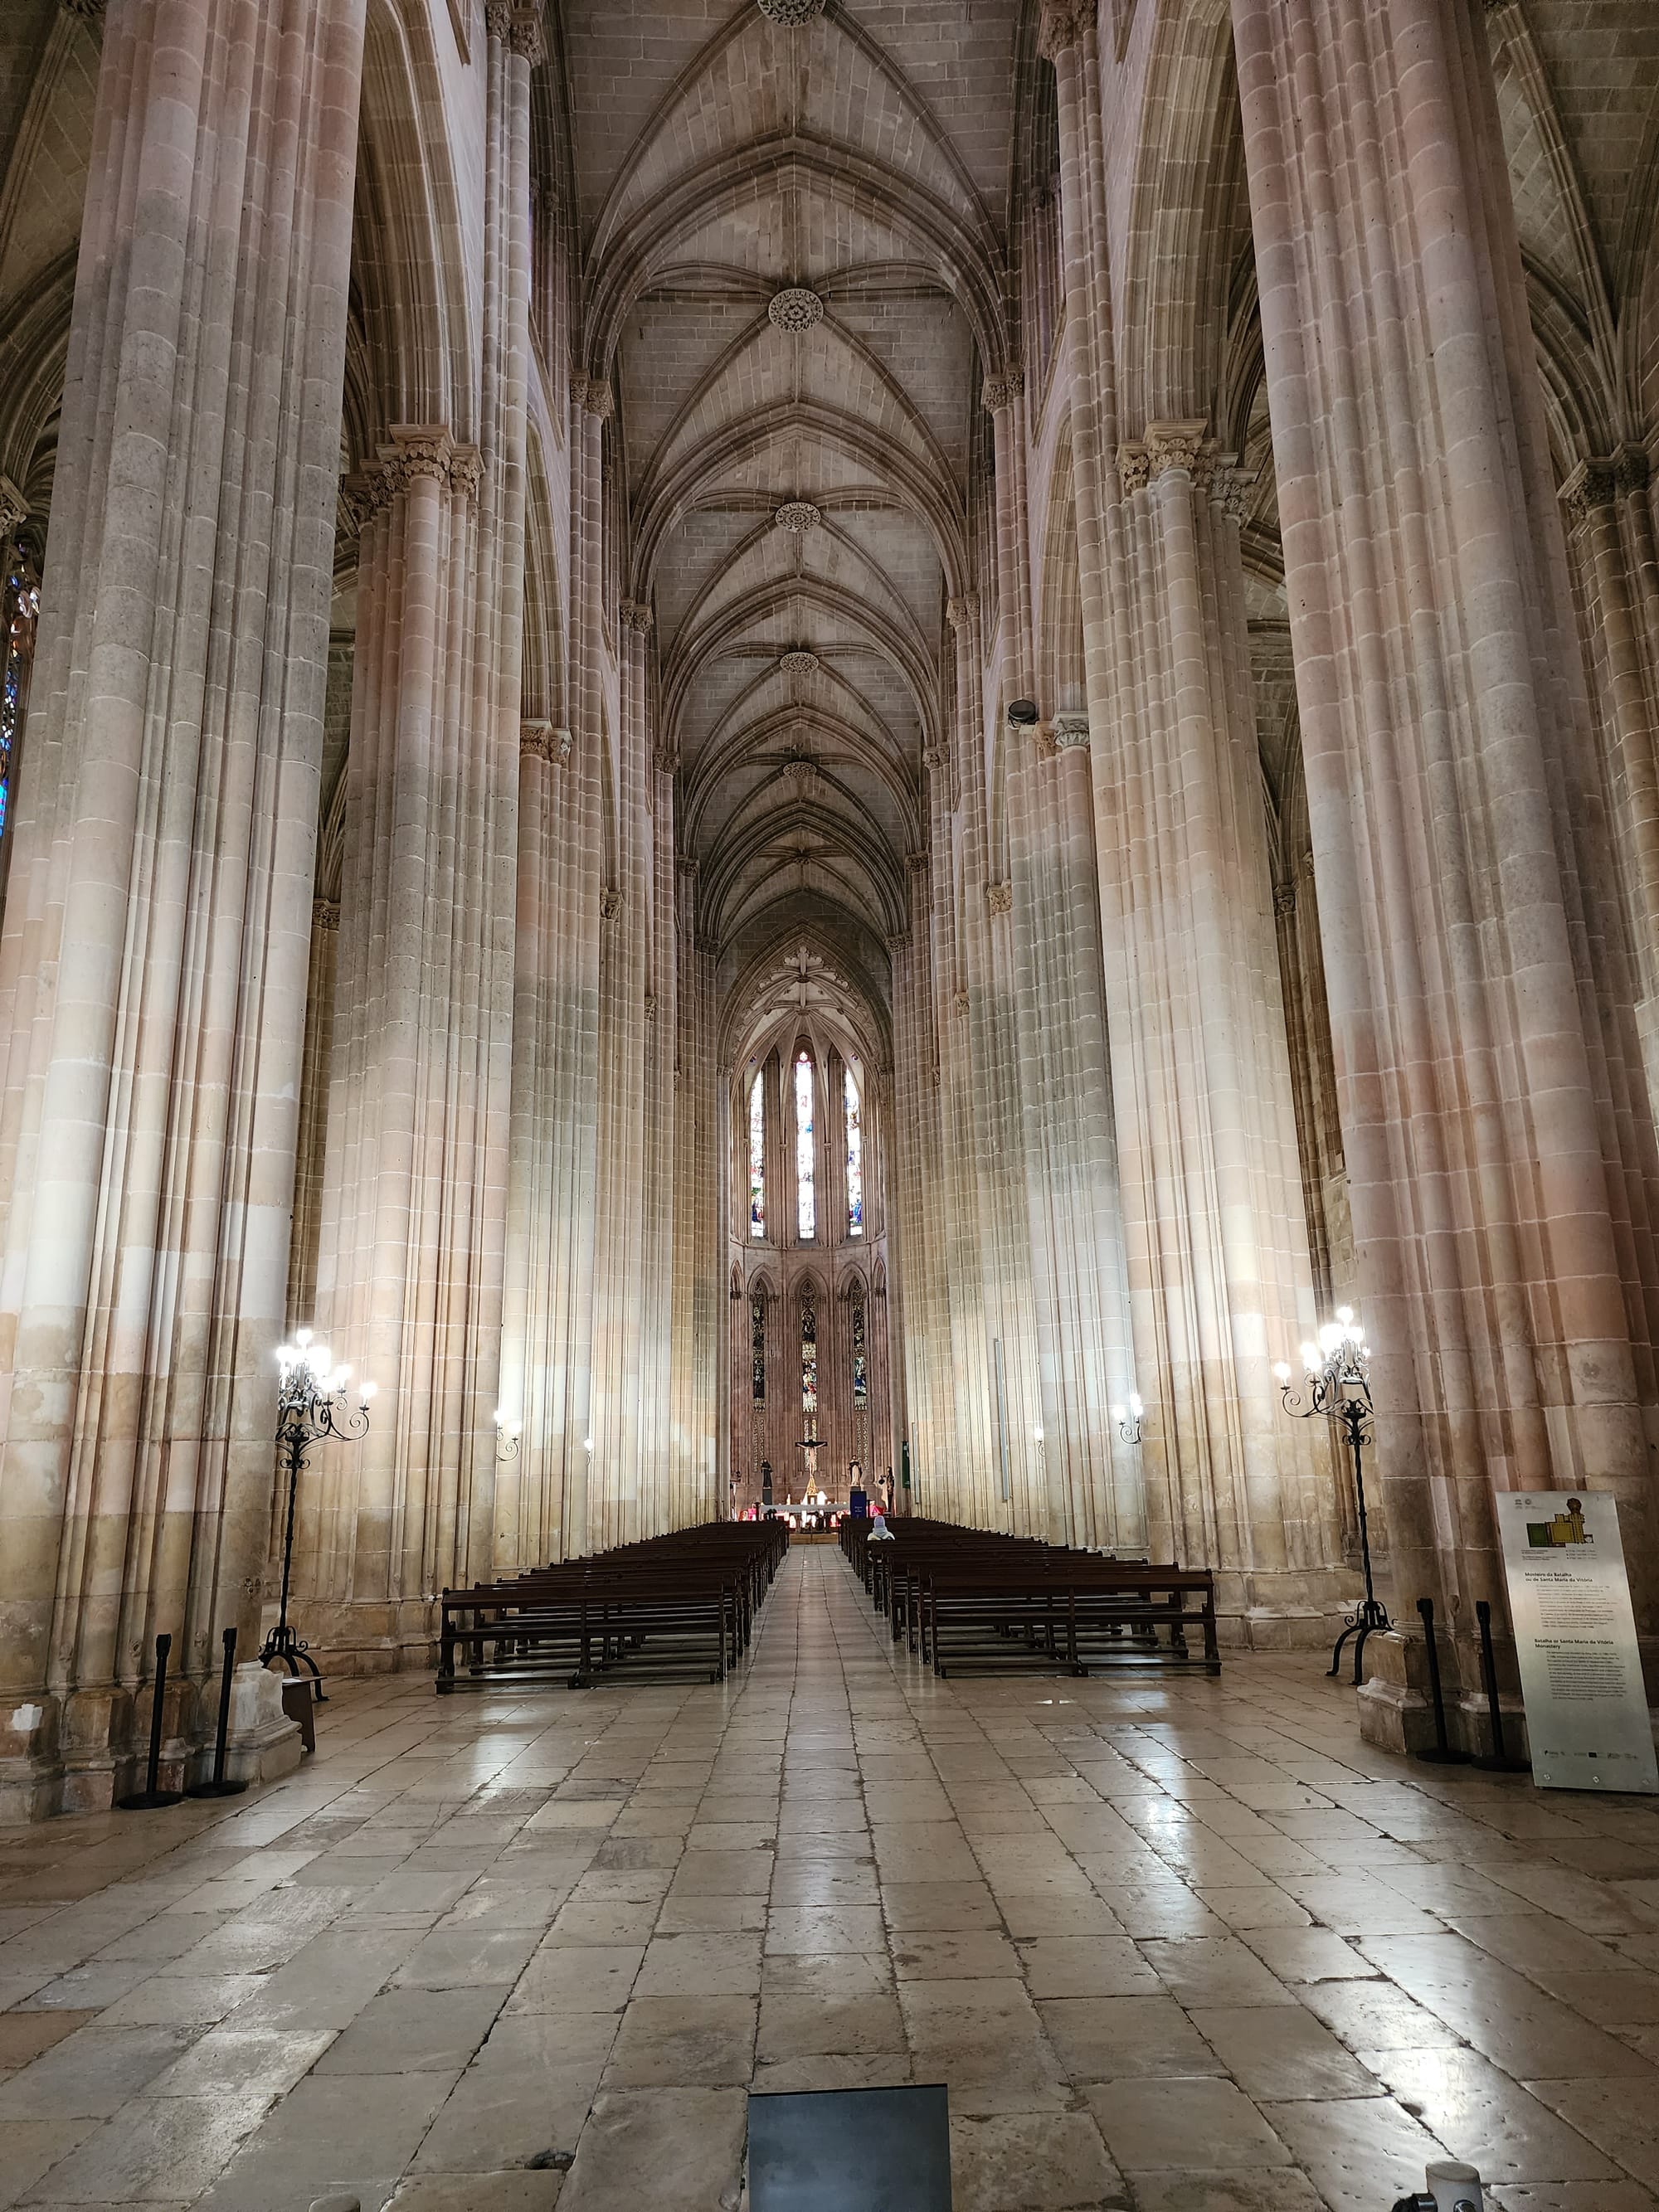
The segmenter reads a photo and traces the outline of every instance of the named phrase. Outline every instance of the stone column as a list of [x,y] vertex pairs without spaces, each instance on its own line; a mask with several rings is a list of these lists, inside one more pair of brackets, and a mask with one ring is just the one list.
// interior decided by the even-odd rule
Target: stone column
[[[25,776],[0,959],[0,1034],[9,1039],[0,1132],[0,1189],[8,1193],[0,1335],[0,1797],[8,1813],[105,1804],[135,1756],[133,1710],[157,1632],[172,1633],[180,1692],[170,1710],[170,1757],[201,1740],[195,1687],[216,1665],[223,1626],[254,1643],[272,1477],[273,1353],[283,1321],[313,866],[362,36],[362,0],[298,0],[278,17],[252,0],[118,6],[104,32]],[[246,1758],[291,1756],[292,1730],[253,1711]],[[271,1694],[256,1669],[247,1705]]]
[[[726,1183],[715,1056],[715,953],[697,936],[696,863],[682,859],[678,864],[674,945],[678,968],[672,1036],[677,1041],[672,1075],[675,1126],[672,1202],[674,1224],[670,1460],[675,1526],[690,1525],[717,1516],[726,1489],[731,1422],[720,1382],[719,1352],[728,1301],[722,1260],[727,1246]],[[758,1498],[758,1461],[742,1468]]]
[[[1459,1625],[1483,1596],[1503,1608],[1491,1492],[1588,1485],[1619,1497],[1642,1632],[1658,1630],[1650,1458],[1632,1338],[1643,1303],[1628,1239],[1632,1190],[1652,1188],[1652,1115],[1616,1110],[1638,1062],[1627,933],[1608,891],[1611,856],[1566,596],[1564,553],[1485,33],[1474,11],[1433,0],[1232,0],[1310,816],[1363,1313],[1376,1347],[1379,1474],[1401,1607],[1427,1594]],[[1363,1725],[1395,1742],[1425,1725],[1401,1649],[1376,1649]]]

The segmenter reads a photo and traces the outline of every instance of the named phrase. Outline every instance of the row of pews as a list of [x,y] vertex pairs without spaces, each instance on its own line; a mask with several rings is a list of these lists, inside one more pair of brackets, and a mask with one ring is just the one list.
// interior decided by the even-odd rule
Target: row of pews
[[1083,1675],[1108,1668],[1170,1668],[1219,1673],[1213,1579],[1209,1571],[1123,1559],[917,1517],[889,1520],[890,1540],[872,1540],[869,1522],[844,1520],[839,1531],[842,1548],[898,1640],[943,1676],[970,1668],[995,1673],[1034,1670]]
[[725,1679],[749,1645],[756,1617],[788,1545],[787,1523],[781,1520],[702,1525],[498,1581],[441,1592],[437,1692],[556,1684],[574,1689],[618,1679]]

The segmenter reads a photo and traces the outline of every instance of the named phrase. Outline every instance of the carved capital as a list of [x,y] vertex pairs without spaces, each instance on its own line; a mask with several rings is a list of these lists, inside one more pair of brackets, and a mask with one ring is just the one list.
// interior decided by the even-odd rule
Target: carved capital
[[327,932],[337,932],[340,921],[340,902],[323,896],[316,896],[313,902],[313,924],[314,929]]
[[1613,465],[1617,488],[1621,496],[1644,493],[1648,489],[1651,476],[1651,466],[1647,451],[1639,444],[1626,443],[1620,447],[1613,457]]
[[546,719],[526,719],[520,725],[520,755],[538,757],[553,765],[562,765],[568,760],[574,737],[568,729],[557,727]]
[[981,392],[982,403],[988,411],[995,414],[1004,408],[1016,404],[1024,395],[1025,381],[1023,367],[1013,363],[1003,374],[985,379]]
[[975,611],[975,602],[971,595],[950,598],[946,602],[945,611],[947,623],[953,632],[962,634],[971,628]]
[[538,9],[532,6],[520,5],[514,9],[507,35],[507,43],[513,53],[527,63],[533,70],[546,60],[547,50],[544,27]]
[[1204,440],[1206,425],[1202,421],[1158,422],[1148,423],[1144,440],[1150,476],[1155,477],[1174,470],[1186,470],[1190,475],[1195,471]]
[[1063,710],[1054,714],[1049,726],[1051,742],[1056,751],[1088,749],[1091,740],[1091,728],[1087,713]]
[[610,419],[614,413],[615,394],[609,381],[602,378],[577,375],[572,377],[571,390],[573,401],[579,409],[602,422]]
[[1273,893],[1274,915],[1282,917],[1293,914],[1297,902],[1297,890],[1294,880],[1276,884]]
[[484,16],[486,33],[489,38],[501,43],[506,43],[511,31],[514,11],[514,0],[485,0]]
[[623,895],[617,888],[607,886],[601,890],[599,896],[599,914],[602,921],[609,921],[616,919],[621,914],[623,904]]
[[373,489],[371,513],[376,513],[419,481],[429,481],[468,497],[475,497],[483,477],[483,458],[475,446],[457,444],[446,426],[396,425],[392,428],[389,444],[380,450],[379,482]]
[[1212,503],[1220,508],[1226,519],[1241,526],[1250,513],[1260,472],[1244,469],[1224,458],[1218,461],[1212,471],[1208,492]]
[[904,864],[907,871],[912,877],[925,877],[928,872],[931,862],[931,854],[926,851],[910,851],[904,854]]
[[29,508],[27,500],[9,478],[0,474],[0,541],[8,540],[28,517]]
[[619,602],[617,611],[618,620],[623,628],[641,636],[647,635],[653,627],[653,610],[647,603],[625,599]]
[[949,749],[942,744],[927,748],[923,755],[924,765],[931,774],[946,774],[950,765]]
[[969,1010],[969,994],[966,989],[959,989],[954,994],[953,1003],[953,1011],[957,1017],[965,1017]]
[[1618,486],[1615,467],[1610,460],[1598,459],[1582,461],[1564,483],[1559,495],[1570,529],[1582,526],[1596,510],[1613,507]]
[[1079,42],[1096,21],[1095,0],[1042,0],[1038,37],[1039,54],[1052,63],[1063,51]]
[[911,939],[908,932],[888,933],[884,939],[885,946],[890,956],[897,957],[910,945]]
[[1004,915],[1011,912],[1012,902],[1012,888],[1010,881],[989,882],[986,886],[986,897],[988,909],[992,915]]
[[678,753],[672,747],[662,746],[656,749],[653,753],[653,764],[658,771],[671,777],[677,774],[679,764]]
[[1146,447],[1137,442],[1127,441],[1120,445],[1117,455],[1117,469],[1123,496],[1129,497],[1145,488],[1148,481],[1149,464]]

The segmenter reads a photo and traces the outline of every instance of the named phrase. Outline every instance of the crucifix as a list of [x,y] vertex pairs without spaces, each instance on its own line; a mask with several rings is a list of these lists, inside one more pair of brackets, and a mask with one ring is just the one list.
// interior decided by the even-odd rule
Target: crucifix
[[816,1488],[817,1463],[816,1454],[824,1441],[815,1435],[798,1441],[797,1448],[807,1453],[805,1463],[805,1475],[809,1493]]

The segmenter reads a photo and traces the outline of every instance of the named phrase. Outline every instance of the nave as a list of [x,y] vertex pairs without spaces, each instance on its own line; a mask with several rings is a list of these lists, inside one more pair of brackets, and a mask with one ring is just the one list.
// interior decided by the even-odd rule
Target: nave
[[227,1810],[193,1802],[147,1817],[82,1814],[0,1838],[0,2207],[127,2205],[283,2212],[337,2191],[416,2212],[635,2212],[642,2204],[728,2212],[741,2203],[745,2090],[946,2081],[957,2212],[1132,2206],[1135,2212],[1372,2212],[1414,2186],[1439,2150],[1479,2160],[1504,2212],[1647,2212],[1659,2152],[1659,1808],[1537,1796],[1524,1781],[1403,1765],[1360,1741],[1352,1698],[1303,1656],[1242,1656],[1220,1679],[939,1681],[892,1643],[836,1550],[800,1545],[781,1566],[746,1664],[722,1686],[644,1686],[441,1702],[416,1674],[331,1683],[314,1759]]

